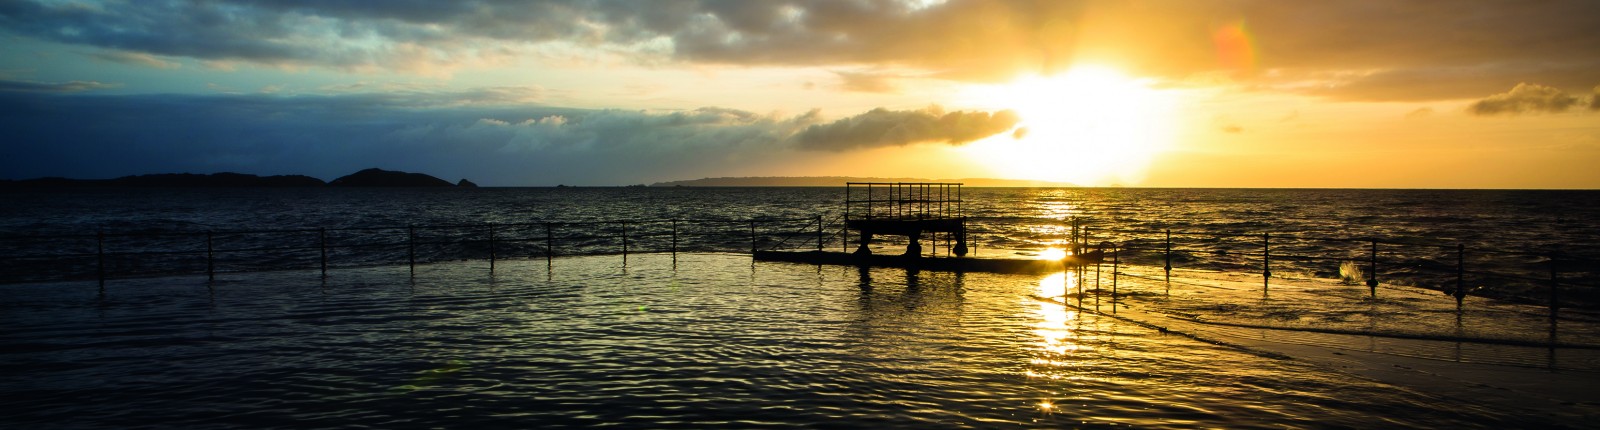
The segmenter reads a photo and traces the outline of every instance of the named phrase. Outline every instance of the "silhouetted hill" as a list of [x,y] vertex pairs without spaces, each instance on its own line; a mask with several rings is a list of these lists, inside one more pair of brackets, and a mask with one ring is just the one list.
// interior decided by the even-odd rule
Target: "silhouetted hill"
[[843,187],[848,182],[951,182],[973,187],[1075,187],[1075,184],[1060,182],[982,178],[943,179],[862,177],[823,176],[819,177],[725,177],[652,183],[652,187],[782,187],[786,186],[807,187]]
[[376,168],[369,168],[352,174],[335,179],[327,184],[333,186],[368,187],[453,187],[457,185],[427,174],[384,170]]

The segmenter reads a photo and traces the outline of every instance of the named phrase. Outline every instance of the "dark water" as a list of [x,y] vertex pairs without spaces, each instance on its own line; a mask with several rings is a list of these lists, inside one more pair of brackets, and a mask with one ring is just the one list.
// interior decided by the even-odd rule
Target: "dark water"
[[[132,428],[145,427],[623,427],[627,428],[878,427],[1402,427],[1480,428],[1585,425],[1397,388],[1291,361],[1243,352],[1036,300],[1039,276],[923,273],[751,262],[747,255],[708,252],[747,250],[749,218],[800,219],[792,225],[761,225],[763,234],[814,229],[813,216],[836,219],[842,202],[840,189],[579,189],[444,190],[151,190],[0,193],[0,228],[8,255],[93,253],[94,238],[36,238],[105,230],[114,269],[124,273],[184,272],[190,275],[113,280],[102,294],[92,281],[0,284],[0,427]],[[1060,245],[1065,217],[1082,216],[1093,240],[1112,239],[1134,247],[1171,228],[1182,267],[1250,271],[1257,234],[1268,231],[1283,254],[1274,271],[1337,276],[1337,264],[1362,256],[1367,244],[1338,239],[1384,237],[1385,277],[1408,269],[1420,281],[1440,249],[1529,250],[1501,269],[1538,271],[1550,251],[1592,256],[1600,213],[1600,192],[1263,190],[975,189],[964,194],[980,255],[1012,255]],[[616,251],[611,228],[632,228],[634,250],[665,250],[665,236],[650,236],[643,225],[562,225],[558,257],[547,264],[537,252],[543,223],[680,218],[685,255],[572,256]],[[443,244],[424,246],[415,278],[406,269],[406,230],[335,230],[334,270],[321,279],[306,229],[454,225],[418,233]],[[215,233],[224,275],[208,283],[194,251],[206,231]],[[488,273],[483,238],[487,222],[500,224],[498,269]],[[42,260],[8,258],[11,273],[40,268]],[[170,260],[118,253],[178,251]],[[794,237],[793,247],[816,246],[809,233]],[[1154,263],[1158,255],[1130,253],[1130,260]],[[1584,280],[1582,267],[1567,267],[1563,276]],[[297,230],[267,234],[227,233],[263,229]],[[247,270],[285,267],[297,270],[256,273]],[[1335,256],[1296,261],[1293,254]],[[83,260],[66,270],[94,270]]]
[[[489,258],[488,223],[497,224],[495,251],[499,258],[542,258],[548,236],[557,255],[677,250],[746,252],[752,247],[750,219],[777,220],[756,225],[758,248],[815,249],[818,216],[824,223],[823,247],[846,250],[840,225],[844,194],[841,188],[534,188],[454,190],[399,189],[91,190],[64,192],[6,192],[0,217],[0,256],[77,255],[51,267],[38,259],[0,259],[0,276],[14,280],[94,277],[97,230],[106,232],[105,252],[147,255],[110,257],[106,263],[115,275],[205,272],[206,231],[295,230],[267,233],[219,233],[212,240],[219,271],[318,267],[320,245],[329,244],[331,265],[350,266],[406,263],[414,252],[421,261]],[[1270,270],[1281,276],[1338,278],[1343,265],[1356,265],[1371,277],[1374,239],[1381,281],[1453,289],[1461,268],[1465,286],[1476,294],[1507,298],[1544,296],[1554,266],[1574,304],[1596,302],[1600,267],[1600,191],[1105,189],[975,189],[963,190],[965,214],[972,218],[972,240],[979,256],[1010,256],[1064,245],[1073,217],[1088,231],[1088,242],[1112,241],[1127,249],[1125,262],[1162,266],[1168,261],[1166,231],[1172,232],[1170,261],[1177,267],[1261,272],[1265,250]],[[586,222],[627,220],[634,224],[574,224]],[[414,235],[421,247],[407,247]],[[333,230],[319,237],[316,227]],[[31,239],[40,235],[79,235]],[[929,246],[930,253],[949,249]]]
[[1401,389],[1287,360],[1263,357],[1031,299],[1038,277],[975,274],[961,275],[761,263],[733,254],[684,254],[673,269],[667,255],[637,257],[625,268],[615,256],[563,257],[548,270],[542,262],[504,263],[493,276],[478,262],[425,265],[414,279],[402,268],[338,269],[325,281],[311,271],[234,275],[211,285],[192,277],[126,280],[113,283],[104,298],[86,284],[4,285],[0,362],[0,425],[10,428],[337,427],[414,428],[435,427],[816,428],[1093,427],[1128,425],[1153,428],[1410,427],[1486,428],[1561,424],[1527,412],[1496,409]]

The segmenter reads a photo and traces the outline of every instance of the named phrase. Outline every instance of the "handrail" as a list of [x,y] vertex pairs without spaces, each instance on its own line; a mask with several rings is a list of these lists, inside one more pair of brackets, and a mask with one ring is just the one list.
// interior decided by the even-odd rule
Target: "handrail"
[[[505,255],[555,255],[557,242],[569,244],[562,254],[605,253],[620,240],[622,254],[668,251],[664,238],[673,237],[672,250],[721,250],[742,252],[758,250],[760,240],[744,226],[795,223],[779,232],[766,231],[765,237],[778,237],[764,249],[781,249],[795,237],[817,232],[819,250],[832,236],[849,233],[843,222],[850,214],[839,213],[817,226],[820,215],[806,218],[787,217],[603,220],[536,220],[519,222],[235,230],[187,230],[130,232],[102,231],[95,234],[19,235],[0,236],[0,245],[11,245],[0,260],[16,267],[21,260],[44,266],[52,260],[79,261],[65,277],[83,276],[84,265],[101,266],[120,263],[103,260],[145,256],[206,256],[208,268],[215,260],[246,253],[318,251],[320,263],[329,259],[326,251],[408,247],[465,247],[451,250],[434,250],[422,260],[444,256],[479,258],[480,247],[494,248],[496,243],[511,246]],[[1600,261],[1563,252],[1472,248],[1470,254],[1476,262],[1507,256],[1527,257],[1525,261],[1502,262],[1493,268],[1466,267],[1467,245],[1376,239],[1369,236],[1335,237],[1274,232],[1256,233],[1169,230],[1092,228],[1094,237],[1115,240],[1127,260],[1161,256],[1166,267],[1173,266],[1172,255],[1225,257],[1198,264],[1250,267],[1252,261],[1264,263],[1269,270],[1272,262],[1354,262],[1369,277],[1373,296],[1384,282],[1378,276],[1400,272],[1430,276],[1455,276],[1458,283],[1470,274],[1475,282],[1491,279],[1533,284],[1530,288],[1570,288],[1600,289],[1591,279],[1600,269]],[[1347,252],[1317,255],[1277,250],[1296,242],[1344,242],[1352,245]],[[981,223],[969,228],[970,246],[976,247],[985,231]],[[298,235],[290,243],[269,243],[274,240],[249,236],[274,235]],[[18,271],[0,267],[0,282],[12,282]],[[1193,238],[1227,239],[1195,247]],[[155,242],[134,243],[129,251],[129,239],[158,238]],[[754,240],[749,248],[734,245],[741,237]],[[1405,249],[1418,247],[1433,249],[1420,255]],[[1035,219],[1049,223],[1067,223],[1069,219]],[[1581,272],[1585,279],[1573,279],[1562,274]],[[1272,247],[1262,250],[1262,238],[1269,237]],[[37,274],[25,274],[28,281],[39,280]],[[74,245],[62,246],[60,241],[76,241]],[[442,233],[418,234],[428,230]],[[838,243],[848,244],[848,236]]]
[[[320,228],[299,228],[143,231],[139,232],[99,231],[94,234],[0,235],[0,239],[0,283],[50,281],[89,277],[101,279],[148,275],[152,273],[195,273],[199,262],[184,257],[204,257],[205,272],[214,278],[219,261],[236,267],[251,267],[245,271],[290,269],[314,263],[325,272],[330,258],[394,264],[397,259],[412,264],[442,259],[482,258],[486,248],[491,267],[498,254],[554,257],[557,245],[568,244],[562,255],[587,255],[627,253],[702,250],[739,251],[739,247],[729,245],[736,236],[730,227],[797,223],[814,227],[817,217],[806,218],[765,216],[746,219],[725,218],[600,220],[543,220],[503,223],[458,223]],[[262,263],[244,256],[267,253],[286,255],[285,260]],[[387,251],[355,253],[351,251],[382,248]],[[778,233],[784,240],[803,233]],[[506,252],[496,252],[497,245],[507,246]],[[665,244],[667,237],[673,238],[670,248]],[[406,255],[393,255],[401,249]]]

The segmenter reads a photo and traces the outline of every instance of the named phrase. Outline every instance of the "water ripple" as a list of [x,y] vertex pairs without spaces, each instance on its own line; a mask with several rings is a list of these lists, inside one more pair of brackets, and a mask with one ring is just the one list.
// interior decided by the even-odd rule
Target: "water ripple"
[[412,279],[403,268],[338,269],[327,281],[302,271],[241,275],[208,288],[184,277],[115,281],[100,300],[86,284],[9,285],[0,293],[21,299],[0,304],[0,407],[12,412],[0,421],[6,427],[142,428],[147,427],[594,427],[598,426],[719,428],[800,427],[1041,427],[1130,425],[1153,428],[1355,426],[1383,425],[1479,428],[1529,422],[1525,416],[1475,409],[1288,361],[1260,357],[1033,300],[1037,277],[983,274],[964,275],[775,264],[749,265],[748,257],[719,254],[681,255],[676,272],[665,255],[634,256],[625,269],[612,257],[564,257],[547,273],[543,262],[503,262],[494,276],[472,262],[427,265]]

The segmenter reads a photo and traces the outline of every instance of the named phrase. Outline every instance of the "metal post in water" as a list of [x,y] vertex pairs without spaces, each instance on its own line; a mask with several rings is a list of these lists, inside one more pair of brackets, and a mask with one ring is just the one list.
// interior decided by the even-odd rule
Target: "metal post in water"
[[415,226],[411,224],[408,228],[408,264],[410,269],[410,273],[414,278],[415,272],[415,256],[416,242]]
[[1101,271],[1101,267],[1103,259],[1103,253],[1101,258],[1096,261],[1096,270],[1095,272],[1096,276],[1095,285],[1096,289],[1095,300],[1095,305],[1098,310],[1099,304],[1099,297],[1102,290],[1100,289]]
[[1371,297],[1376,298],[1376,287],[1378,283],[1376,267],[1377,257],[1377,242],[1375,239],[1371,241],[1371,248],[1369,269],[1370,275],[1367,284],[1369,287]]
[[1263,295],[1267,296],[1271,273],[1270,268],[1270,233],[1263,233]]
[[551,222],[544,222],[546,246],[547,271],[552,266],[553,250],[553,239]]
[[676,257],[678,242],[678,220],[674,218],[671,222],[671,246],[670,250],[675,262]]
[[841,229],[841,252],[849,253],[849,231],[848,227],[849,223],[849,213],[847,207],[847,211],[843,217],[844,228]]
[[1553,332],[1557,320],[1558,312],[1560,306],[1559,299],[1560,291],[1559,289],[1560,285],[1558,267],[1558,254],[1553,253],[1549,256],[1550,262],[1550,301],[1549,305],[1550,311],[1550,318]]
[[206,253],[207,267],[208,281],[214,281],[215,278],[214,263],[213,232],[208,231],[206,234]]
[[822,253],[824,246],[824,234],[823,217],[817,214],[816,219],[818,229],[817,230],[817,251]]
[[327,265],[328,261],[327,254],[327,245],[326,228],[319,228],[319,238],[320,258],[321,276],[325,278],[327,277]]
[[1463,310],[1463,303],[1466,292],[1464,285],[1464,244],[1458,244],[1458,259],[1456,288],[1453,294],[1456,300],[1458,314]]
[[1113,293],[1112,297],[1113,303],[1113,313],[1116,310],[1115,303],[1118,296],[1118,275],[1120,264],[1120,246],[1113,246],[1112,251],[1113,249],[1113,280],[1112,284],[1113,288]]
[[625,267],[627,263],[627,258],[629,247],[627,232],[627,222],[623,221],[621,225],[622,253],[622,259]]
[[752,220],[750,223],[751,250],[752,255],[753,257],[757,250],[756,225],[756,221]]
[[488,231],[490,272],[493,273],[496,267],[496,238],[495,223],[488,223]]
[[1171,237],[1170,229],[1166,229],[1165,234],[1165,264],[1164,266],[1167,294],[1170,294],[1170,276],[1172,268]]
[[100,292],[103,296],[104,293],[106,276],[104,245],[104,235],[103,231],[97,231],[97,275]]

